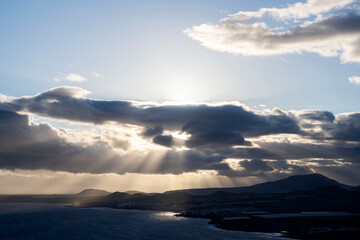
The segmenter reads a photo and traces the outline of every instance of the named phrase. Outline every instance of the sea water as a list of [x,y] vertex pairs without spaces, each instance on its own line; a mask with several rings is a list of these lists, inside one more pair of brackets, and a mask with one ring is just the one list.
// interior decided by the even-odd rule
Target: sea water
[[234,239],[247,240],[276,239],[283,239],[270,234],[258,233],[252,233],[220,230],[209,224],[207,219],[194,219],[174,216],[174,213],[168,212],[143,211],[139,210],[125,210],[102,208],[74,208],[53,204],[13,203],[9,204],[0,204],[0,240],[11,240],[22,239],[31,240],[61,240],[67,239],[76,240],[88,240],[97,239],[102,240],[109,239],[113,240],[120,239],[142,240],[151,239],[158,240],[167,239],[181,240],[190,239],[202,239],[211,240],[215,239],[230,240]]

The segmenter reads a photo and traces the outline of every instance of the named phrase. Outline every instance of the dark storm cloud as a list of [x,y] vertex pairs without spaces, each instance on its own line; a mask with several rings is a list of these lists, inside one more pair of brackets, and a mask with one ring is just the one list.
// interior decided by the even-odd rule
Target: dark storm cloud
[[24,110],[44,116],[63,119],[100,124],[112,121],[123,123],[139,125],[148,128],[144,131],[143,135],[147,137],[158,135],[164,130],[181,130],[192,135],[187,144],[188,147],[195,147],[207,145],[212,146],[217,144],[224,145],[240,145],[244,143],[243,137],[249,137],[280,133],[299,133],[299,128],[297,122],[291,113],[287,113],[277,109],[272,114],[261,115],[246,109],[244,107],[230,104],[226,105],[215,106],[203,104],[201,105],[180,105],[151,106],[143,107],[131,102],[123,101],[101,101],[82,98],[85,91],[79,88],[67,87],[58,87],[32,97],[25,97],[14,100],[11,104],[19,110]]
[[350,114],[342,114],[337,116],[334,124],[326,125],[322,126],[323,130],[328,132],[330,136],[328,137],[331,139],[339,140],[354,141],[360,141],[360,113],[352,113]]
[[[298,134],[315,139],[345,140],[358,141],[360,134],[360,113],[342,114],[335,116],[330,112],[324,111],[300,111],[293,113],[285,112],[279,109],[275,109],[270,113],[259,113],[251,111],[241,106],[228,104],[219,106],[205,105],[175,105],[143,106],[127,101],[100,101],[83,98],[87,92],[83,89],[71,87],[58,87],[32,97],[23,97],[3,105],[13,109],[24,110],[44,116],[77,121],[90,122],[98,124],[114,121],[121,123],[128,123],[146,127],[142,135],[148,137],[161,135],[164,129],[182,131],[190,135],[186,143],[189,148],[206,147],[212,148],[216,147],[221,148],[236,145],[245,145],[245,137],[256,137],[271,134]],[[171,146],[169,137],[160,137],[156,142],[167,146]],[[319,132],[313,131],[316,126],[324,131]],[[319,147],[311,144],[309,146]]]
[[[332,113],[326,112],[319,112],[303,113],[299,114],[299,120],[314,120],[304,124],[300,122],[300,126],[304,128],[302,135],[309,136],[314,139],[332,140],[345,141],[360,141],[360,113],[355,113],[339,114],[334,117]],[[315,131],[314,128],[320,128],[322,131]]]
[[268,163],[260,159],[254,159],[250,160],[244,160],[240,162],[240,166],[244,168],[247,171],[255,172],[260,171],[271,171],[274,169]]
[[331,112],[327,111],[309,110],[307,111],[301,111],[299,114],[299,118],[303,120],[310,120],[319,121],[332,122],[335,120],[335,116]]
[[46,142],[50,140],[57,139],[58,135],[48,124],[30,125],[29,124],[27,115],[20,115],[16,113],[9,111],[4,110],[0,110],[0,150],[11,150],[15,146],[23,146],[31,144],[38,142]]
[[278,35],[274,37],[274,41],[278,40],[284,43],[289,42],[311,41],[315,41],[318,39],[329,39],[334,38],[338,36],[343,37],[349,34],[358,34],[360,31],[360,15],[355,12],[348,12],[344,15],[333,16],[320,20],[316,21],[310,24],[304,26],[294,27],[292,31],[285,34]]
[[153,138],[153,143],[155,143],[163,146],[170,147],[173,145],[173,137],[170,135],[159,135]]
[[[106,173],[116,173],[121,174],[128,173],[169,174],[167,173],[180,174],[184,172],[191,172],[199,170],[229,169],[228,165],[220,162],[225,158],[222,156],[215,156],[193,151],[164,151],[164,153],[158,156],[154,153],[137,152],[120,155],[113,150],[108,143],[99,141],[91,144],[76,144],[67,142],[64,138],[59,135],[58,131],[47,124],[36,124],[29,122],[28,116],[4,110],[0,110],[0,169],[7,169],[11,170],[20,169],[32,170],[45,169],[55,171],[63,171],[75,173],[93,173],[97,174]],[[157,136],[163,138],[158,143],[164,145],[169,144],[168,136]],[[123,148],[127,147],[125,142],[121,142],[120,147]],[[157,168],[145,167],[150,164],[154,164]],[[114,139],[110,139],[112,144]]]
[[98,160],[99,158],[106,159],[111,159],[114,155],[111,149],[105,143],[99,143],[86,147],[79,145],[67,143],[64,139],[59,136],[59,133],[48,124],[30,124],[27,115],[21,115],[8,111],[0,110],[0,168],[7,169],[44,169],[75,172],[92,172],[92,167],[102,164]]
[[[87,91],[78,88],[68,87],[60,87],[32,97],[24,97],[0,104],[0,122],[0,169],[44,169],[77,173],[113,173],[180,174],[186,172],[195,172],[199,170],[215,170],[221,175],[232,177],[255,176],[282,176],[291,174],[308,173],[314,170],[321,171],[322,167],[334,173],[339,167],[359,166],[360,152],[360,113],[351,113],[335,115],[327,111],[314,110],[292,111],[287,112],[276,108],[270,112],[252,111],[245,107],[231,104],[219,105],[145,105],[128,101],[101,101],[84,98]],[[28,112],[49,117],[98,124],[106,124],[109,120],[122,124],[132,124],[145,128],[139,135],[149,141],[169,148],[148,152],[131,148],[128,140],[110,135],[103,138],[95,138],[87,143],[82,142],[76,143],[67,141],[67,133],[56,129],[45,123],[41,124],[32,123],[26,115],[22,115],[14,111]],[[239,165],[243,170],[232,169],[225,159],[239,159]],[[183,132],[189,137],[185,140],[181,140],[171,135],[171,131]],[[303,161],[301,165],[288,161]],[[286,136],[276,140],[277,134]],[[179,151],[185,145],[189,149]],[[289,136],[295,136],[295,142]]]
[[163,132],[163,128],[160,126],[156,126],[152,127],[149,127],[144,130],[142,134],[145,137],[150,137],[162,134]]
[[244,145],[244,139],[241,134],[237,132],[227,128],[231,126],[220,124],[208,124],[205,122],[190,122],[185,125],[181,130],[188,133],[192,135],[186,142],[186,146],[190,148],[206,146],[207,147],[214,147],[228,145]]

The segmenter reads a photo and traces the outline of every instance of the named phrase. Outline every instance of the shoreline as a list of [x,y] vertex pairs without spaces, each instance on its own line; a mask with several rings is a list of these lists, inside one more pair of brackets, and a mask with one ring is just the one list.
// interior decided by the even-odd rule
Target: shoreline
[[[320,225],[318,224],[323,222],[328,223],[328,217],[302,217],[298,218],[290,217],[285,217],[270,219],[255,217],[241,217],[230,220],[205,216],[187,214],[183,212],[175,211],[167,209],[150,209],[128,208],[124,208],[105,206],[104,208],[123,210],[130,211],[128,210],[161,212],[170,212],[176,217],[195,218],[206,219],[208,224],[217,230],[241,232],[265,234],[269,234],[275,237],[280,237],[286,239],[319,240],[336,240],[340,239],[355,240],[360,239],[360,225],[355,223],[360,222],[360,215],[354,213],[354,219],[349,221],[348,220],[348,225],[343,225],[343,220],[347,220],[348,216],[337,216],[330,218],[332,228]],[[73,206],[71,207],[88,208],[99,208],[96,206]],[[281,213],[278,215],[282,215],[286,213]]]
[[291,240],[294,240],[294,238],[290,238],[279,232],[274,232],[252,231],[248,231],[233,229],[228,229],[221,227],[216,224],[212,222],[212,219],[205,217],[199,217],[181,216],[179,212],[175,212],[170,210],[161,210],[139,209],[130,209],[111,207],[93,207],[89,206],[85,207],[81,206],[71,206],[67,205],[69,206],[63,206],[66,207],[81,208],[88,209],[94,209],[92,208],[99,209],[110,209],[126,211],[152,212],[165,213],[171,213],[174,217],[179,218],[186,218],[201,219],[206,220],[206,224],[207,223],[209,228],[217,231],[232,232],[240,232],[256,234],[269,236],[274,237]]
[[[189,212],[176,211],[169,209],[151,209],[129,208],[119,208],[114,205],[102,206],[98,204],[94,205],[80,205],[64,203],[34,203],[37,204],[56,205],[63,208],[100,209],[110,209],[126,211],[137,211],[156,212],[160,213],[164,212],[171,213],[172,216],[186,218],[198,218],[206,220],[209,226],[217,230],[252,233],[267,234],[271,236],[287,239],[320,240],[343,239],[352,240],[356,240],[360,239],[360,215],[356,214],[336,212],[327,212],[331,215],[327,217],[325,212],[319,213],[307,213],[308,217],[293,217],[303,213],[286,213],[270,214],[250,215],[246,216],[225,218],[196,215]],[[25,204],[35,204],[30,202]]]
[[355,240],[360,239],[360,217],[358,216],[349,219],[341,218],[319,218],[315,217],[309,218],[295,218],[271,219],[267,220],[256,218],[252,218],[240,220],[232,220],[228,221],[220,220],[212,220],[208,222],[216,227],[225,230],[266,233],[273,234],[280,234],[280,237],[288,239],[320,240],[340,239]]

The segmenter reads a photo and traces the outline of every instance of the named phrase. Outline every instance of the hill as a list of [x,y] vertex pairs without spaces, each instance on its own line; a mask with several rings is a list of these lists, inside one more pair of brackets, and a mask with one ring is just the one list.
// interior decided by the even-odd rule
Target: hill
[[110,194],[111,193],[104,190],[94,189],[86,189],[82,191],[79,193],[75,195],[78,197],[96,197],[105,196]]
[[251,193],[249,192],[258,193],[286,193],[296,191],[305,191],[312,190],[320,188],[325,187],[335,186],[341,188],[350,188],[350,186],[342,184],[334,180],[320,174],[310,174],[308,175],[297,175],[288,177],[277,181],[269,182],[262,183],[246,187],[224,188],[210,188],[192,189],[188,189],[172,191],[165,192],[165,193],[180,192],[184,192],[189,194],[198,195],[205,195],[212,194],[219,191],[223,192],[234,193]]

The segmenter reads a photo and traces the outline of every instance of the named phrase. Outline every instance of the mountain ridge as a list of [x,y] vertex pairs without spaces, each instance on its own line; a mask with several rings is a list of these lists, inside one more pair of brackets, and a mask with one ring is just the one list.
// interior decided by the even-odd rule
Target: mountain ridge
[[323,187],[336,186],[342,188],[348,188],[352,187],[338,182],[323,175],[315,173],[316,174],[300,175],[295,175],[282,179],[275,181],[271,181],[257,184],[249,186],[240,187],[222,188],[205,188],[187,189],[183,189],[163,192],[166,194],[176,192],[183,192],[195,195],[205,195],[212,194],[218,191],[226,192],[231,193],[243,193],[247,192],[262,193],[286,193],[294,191],[305,190],[314,190]]
[[96,189],[86,189],[76,194],[75,195],[79,197],[90,197],[105,196],[110,194],[112,193],[104,190]]

